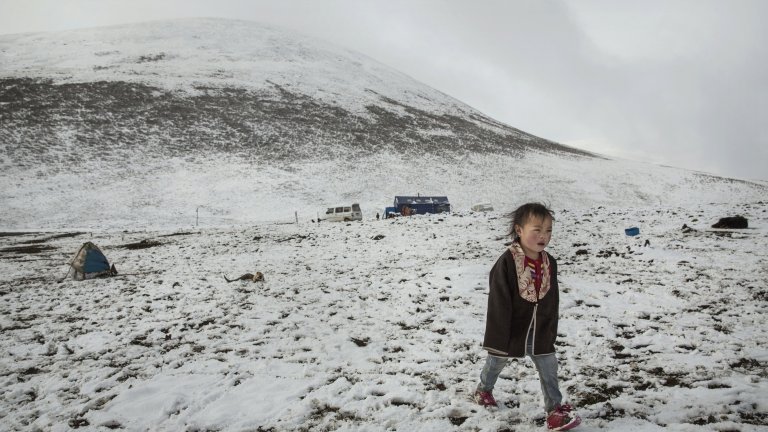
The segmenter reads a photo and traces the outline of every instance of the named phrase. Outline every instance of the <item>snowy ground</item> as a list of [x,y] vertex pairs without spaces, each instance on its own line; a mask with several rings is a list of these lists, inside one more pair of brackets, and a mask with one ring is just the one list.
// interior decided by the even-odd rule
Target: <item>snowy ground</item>
[[[479,345],[483,335],[488,269],[504,249],[506,220],[500,213],[458,213],[359,223],[279,225],[170,231],[4,234],[0,239],[0,422],[3,430],[225,430],[229,431],[334,430],[360,431],[541,430],[544,424],[538,382],[529,360],[515,362],[503,372],[495,393],[502,406],[494,411],[477,407],[469,398],[485,356]],[[705,204],[687,208],[601,208],[556,211],[555,233],[549,251],[559,259],[562,296],[559,346],[561,387],[585,418],[582,430],[768,431],[768,338],[765,332],[768,307],[768,202],[728,205]],[[65,263],[82,242],[94,241],[125,276],[109,279],[57,282],[66,272]],[[754,228],[733,232],[708,229],[719,217],[743,213]],[[225,282],[223,275],[234,277],[258,271],[265,274],[265,282]],[[640,237],[627,238],[622,231],[628,226],[640,226]],[[144,248],[126,248],[145,239]],[[683,223],[697,230],[684,233]]]

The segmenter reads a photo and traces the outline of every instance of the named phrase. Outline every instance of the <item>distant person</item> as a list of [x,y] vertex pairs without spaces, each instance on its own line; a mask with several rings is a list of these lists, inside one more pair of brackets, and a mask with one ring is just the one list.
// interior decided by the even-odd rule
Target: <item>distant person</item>
[[378,212],[376,214],[376,220],[378,221],[380,218],[380,216]]
[[492,391],[499,375],[510,358],[530,357],[538,371],[547,417],[547,427],[551,430],[569,430],[579,425],[581,420],[569,404],[563,404],[558,382],[558,361],[555,354],[555,343],[558,325],[559,296],[556,261],[545,249],[551,239],[554,218],[550,209],[539,203],[531,203],[520,206],[512,214],[509,235],[513,238],[513,242],[497,261],[490,271],[489,282],[490,287],[483,347],[488,353],[474,397],[478,404],[488,407],[497,407]]

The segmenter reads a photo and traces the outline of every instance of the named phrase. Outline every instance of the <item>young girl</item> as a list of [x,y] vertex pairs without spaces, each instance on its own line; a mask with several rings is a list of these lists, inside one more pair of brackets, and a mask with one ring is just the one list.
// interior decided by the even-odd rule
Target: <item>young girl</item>
[[510,358],[529,356],[533,361],[539,375],[547,417],[547,427],[551,430],[569,430],[579,425],[581,420],[569,404],[561,404],[562,396],[558,386],[557,370],[558,366],[555,354],[555,341],[557,336],[559,301],[556,260],[544,250],[551,239],[554,216],[546,206],[536,203],[529,203],[521,206],[513,212],[509,235],[513,236],[513,242],[497,261],[490,272],[489,281],[490,288],[483,348],[489,352],[474,397],[477,402],[484,406],[498,406],[491,392],[500,373]]

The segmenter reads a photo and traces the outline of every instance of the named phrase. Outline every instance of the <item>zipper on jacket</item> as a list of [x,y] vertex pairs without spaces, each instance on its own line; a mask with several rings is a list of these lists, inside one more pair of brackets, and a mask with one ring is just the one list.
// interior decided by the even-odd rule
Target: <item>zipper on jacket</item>
[[[538,304],[539,302],[540,288],[539,286],[535,286],[536,301],[531,322],[529,326],[528,333],[526,336],[526,344],[525,348],[527,348],[528,336],[533,330],[533,339],[531,345],[531,356],[535,355],[535,343],[536,321]],[[543,274],[541,277],[543,278]]]
[[535,349],[535,330],[536,326],[535,325],[538,305],[538,301],[535,305],[532,318],[528,328],[525,341],[524,352],[528,345],[528,337],[533,331],[533,339],[531,345],[531,354],[533,357]]
[[[532,319],[529,325],[526,336],[524,348],[524,353],[527,348],[528,342],[528,337],[531,333],[531,329],[533,332],[531,347],[531,356],[533,356],[535,351],[535,341],[536,321],[537,311],[539,300],[540,290],[540,286],[535,286],[536,302],[534,308]],[[543,274],[541,277],[543,278]]]

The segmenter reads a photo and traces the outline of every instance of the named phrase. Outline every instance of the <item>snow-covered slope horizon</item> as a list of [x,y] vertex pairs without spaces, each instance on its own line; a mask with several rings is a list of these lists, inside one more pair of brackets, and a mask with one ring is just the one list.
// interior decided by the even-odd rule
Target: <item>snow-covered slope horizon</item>
[[703,203],[737,204],[767,201],[766,186],[630,161],[608,161],[600,159],[566,158],[530,152],[523,158],[495,155],[472,155],[458,162],[442,159],[421,160],[384,154],[347,162],[321,161],[273,166],[244,162],[236,158],[210,163],[193,163],[177,159],[111,171],[95,165],[83,173],[12,170],[7,178],[12,186],[0,191],[5,208],[0,217],[0,230],[62,230],[185,229],[193,226],[210,227],[244,226],[273,222],[307,222],[322,216],[327,207],[360,203],[365,219],[373,219],[376,213],[383,215],[384,206],[391,206],[395,195],[447,195],[454,211],[468,210],[472,205],[481,202],[491,203],[497,211],[510,211],[523,202],[540,201],[558,208],[583,209],[608,205],[643,207],[694,206]]

